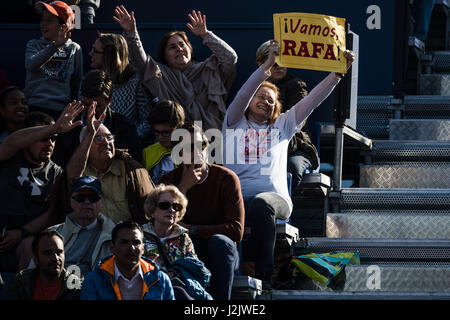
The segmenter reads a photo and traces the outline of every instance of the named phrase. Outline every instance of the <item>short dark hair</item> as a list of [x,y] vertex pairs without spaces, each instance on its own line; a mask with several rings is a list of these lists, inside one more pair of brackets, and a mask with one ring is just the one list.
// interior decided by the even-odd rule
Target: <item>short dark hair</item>
[[121,222],[119,223],[113,228],[111,236],[112,240],[112,243],[115,244],[117,237],[118,232],[122,229],[127,229],[131,230],[138,229],[141,233],[143,236],[143,229],[137,222],[129,220],[127,221]]
[[33,127],[37,125],[38,123],[44,125],[50,125],[55,123],[55,121],[52,117],[47,114],[43,112],[35,111],[29,113],[24,122],[24,128]]
[[23,91],[17,86],[7,86],[7,87],[0,91],[0,106],[4,106],[7,98],[10,93],[16,91]]
[[112,86],[112,81],[109,75],[105,71],[101,70],[91,70],[85,75],[82,81],[81,86],[81,96],[88,98],[92,98],[100,96],[107,100],[107,101],[111,99],[113,87]]
[[191,133],[193,134],[197,131],[200,132],[200,133],[202,137],[202,142],[204,142],[209,145],[209,141],[204,132],[200,127],[195,124],[194,123],[194,122],[189,121],[185,123],[181,128],[185,129]]
[[45,229],[34,236],[34,238],[32,242],[32,253],[36,255],[38,255],[38,248],[40,239],[44,237],[48,237],[50,238],[54,236],[55,236],[59,237],[62,241],[64,244],[64,238],[60,233],[55,230],[47,229]]
[[161,124],[169,124],[172,128],[177,128],[183,125],[185,120],[185,115],[183,107],[178,103],[174,101],[170,100],[164,100],[156,103],[152,108],[147,118],[147,120],[150,125]]

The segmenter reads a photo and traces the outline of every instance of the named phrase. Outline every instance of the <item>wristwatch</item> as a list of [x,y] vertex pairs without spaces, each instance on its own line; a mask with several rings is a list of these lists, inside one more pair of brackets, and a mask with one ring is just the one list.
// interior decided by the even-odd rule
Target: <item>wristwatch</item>
[[32,234],[26,229],[22,227],[18,229],[20,230],[22,239],[26,238],[28,236]]

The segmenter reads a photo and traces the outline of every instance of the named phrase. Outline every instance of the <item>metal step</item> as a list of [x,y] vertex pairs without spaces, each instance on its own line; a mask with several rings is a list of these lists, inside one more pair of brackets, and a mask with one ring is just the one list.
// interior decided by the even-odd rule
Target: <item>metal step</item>
[[364,165],[360,167],[360,177],[359,186],[363,188],[437,188],[450,189],[450,164],[448,165],[411,165],[407,166],[397,165]]
[[379,140],[374,140],[373,143],[372,150],[368,151],[363,150],[362,154],[366,156],[366,161],[370,164],[399,164],[406,165],[422,163],[423,164],[429,163],[440,164],[450,164],[450,141],[413,141],[405,140],[401,141]]
[[373,188],[343,188],[340,194],[340,212],[347,213],[367,213],[371,212],[378,213],[393,213],[420,214],[424,213],[437,214],[450,214],[450,189],[395,189]]
[[295,251],[296,255],[301,255],[305,253],[323,253],[337,251],[342,251],[359,252],[361,265],[384,264],[409,265],[443,265],[450,266],[450,239],[444,240],[412,239],[385,239],[379,238],[373,239],[351,238],[336,238],[315,237],[306,239],[306,246],[304,242],[298,242],[295,246]]
[[404,118],[409,119],[450,119],[450,96],[430,95],[408,95],[404,97],[403,105],[404,103]]
[[450,266],[420,266],[376,265],[367,266],[357,265],[348,265],[343,272],[346,272],[342,276],[342,283],[340,287],[332,289],[308,278],[304,286],[312,291],[318,290],[322,291],[347,292],[402,292],[406,293],[419,292],[450,293]]
[[418,76],[419,89],[418,93],[422,95],[433,95],[450,96],[450,74],[424,74]]
[[392,105],[394,105],[396,100],[391,96],[358,96],[357,107],[357,131],[369,138],[376,139],[383,139],[388,137],[389,123],[389,119],[393,117]]
[[436,73],[441,74],[450,73],[450,51],[434,51],[433,54],[433,58],[432,62],[433,68],[433,72]]
[[419,292],[388,292],[384,291],[360,292],[343,292],[323,291],[301,290],[273,290],[269,299],[274,300],[450,300],[450,293]]
[[391,119],[390,121],[389,140],[417,140],[450,141],[450,120],[414,119]]
[[328,213],[326,224],[326,236],[332,238],[383,238],[406,239],[450,239],[450,214],[434,214],[430,213],[418,214],[413,214],[395,213],[391,214],[383,213],[379,214],[375,213]]

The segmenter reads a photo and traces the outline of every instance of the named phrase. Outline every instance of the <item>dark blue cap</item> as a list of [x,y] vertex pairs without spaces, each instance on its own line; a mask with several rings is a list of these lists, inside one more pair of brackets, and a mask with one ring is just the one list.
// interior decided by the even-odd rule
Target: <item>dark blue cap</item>
[[82,189],[91,189],[97,192],[97,194],[101,196],[102,195],[101,188],[101,183],[99,179],[97,177],[93,176],[84,176],[74,180],[72,187],[72,193],[76,192]]

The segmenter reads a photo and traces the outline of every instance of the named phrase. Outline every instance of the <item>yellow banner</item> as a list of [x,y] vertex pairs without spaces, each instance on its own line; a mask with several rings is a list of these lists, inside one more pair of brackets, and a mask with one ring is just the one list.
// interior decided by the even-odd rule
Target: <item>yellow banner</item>
[[346,60],[343,53],[346,49],[345,32],[345,19],[336,17],[316,14],[302,13],[278,13],[273,15],[274,29],[274,39],[278,41],[281,49],[280,55],[276,57],[277,64],[284,67],[346,73]]

